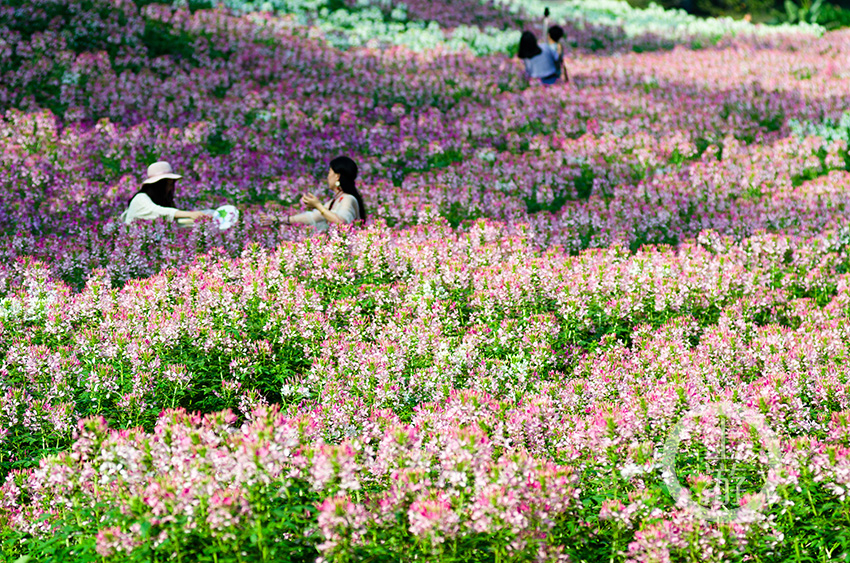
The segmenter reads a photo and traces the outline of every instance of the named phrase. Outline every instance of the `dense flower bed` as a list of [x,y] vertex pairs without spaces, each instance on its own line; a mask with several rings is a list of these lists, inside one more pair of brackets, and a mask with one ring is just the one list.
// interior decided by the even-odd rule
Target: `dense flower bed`
[[[201,538],[220,538],[222,554],[243,549],[245,529],[281,534],[283,545],[253,541],[262,557],[314,547],[331,560],[349,553],[451,553],[483,544],[511,558],[554,558],[567,546],[574,555],[606,541],[635,561],[711,548],[719,559],[753,553],[773,557],[788,553],[780,538],[797,533],[792,522],[762,514],[726,524],[707,524],[671,502],[659,484],[659,452],[672,423],[691,407],[729,398],[759,410],[783,442],[782,470],[767,477],[773,495],[809,518],[810,502],[832,503],[819,522],[838,526],[846,506],[849,395],[842,367],[846,355],[846,234],[828,233],[813,239],[760,235],[739,243],[707,231],[693,244],[632,254],[618,246],[573,256],[534,249],[524,230],[481,220],[465,235],[439,223],[401,230],[373,227],[283,246],[272,253],[251,247],[237,260],[209,258],[114,290],[100,274],[79,295],[44,279],[44,269],[22,265],[9,279],[4,311],[4,448],[19,460],[76,438],[69,452],[42,461],[37,471],[12,473],[4,486],[2,511],[9,527],[39,537],[59,521],[90,534],[78,549],[95,549],[103,556],[191,551]],[[177,407],[210,412],[230,406],[236,414],[202,419],[163,410]],[[75,427],[79,415],[106,417],[113,426],[151,429],[109,431],[100,417]],[[290,532],[274,528],[275,510],[287,515]],[[843,529],[825,532],[824,542],[846,541]],[[758,469],[757,449],[738,460]]]
[[[257,224],[255,212],[285,213],[305,187],[313,188],[329,154],[352,152],[363,166],[367,205],[394,226],[413,224],[436,213],[453,223],[481,216],[529,223],[539,244],[562,244],[570,251],[620,241],[634,248],[645,242],[677,243],[709,228],[742,237],[767,228],[795,234],[815,233],[842,215],[844,202],[838,172],[848,167],[840,117],[849,109],[843,95],[849,78],[835,63],[848,50],[846,35],[835,33],[800,50],[754,49],[574,57],[570,62],[573,89],[526,89],[516,62],[497,55],[484,58],[442,51],[414,55],[401,47],[385,51],[336,51],[269,16],[239,18],[220,12],[187,12],[150,4],[142,12],[166,25],[172,37],[197,35],[191,57],[183,57],[175,43],[154,53],[139,40],[126,42],[138,49],[139,69],[119,68],[120,53],[59,51],[48,74],[38,74],[50,58],[38,53],[7,74],[9,86],[28,80],[45,86],[40,98],[10,88],[6,99],[26,111],[10,110],[0,124],[4,144],[0,223],[8,234],[2,253],[7,262],[25,255],[47,260],[55,275],[80,288],[91,269],[107,267],[114,283],[188,262],[196,252],[220,245],[221,234],[154,230],[144,238],[173,240],[171,245],[150,244],[150,258],[142,263],[117,257],[132,254],[137,235],[108,222],[124,208],[150,160],[166,158],[186,177],[180,184],[179,204],[203,206],[236,203],[248,212],[243,226],[223,236],[232,256],[250,239],[272,246],[294,234]],[[245,53],[225,60],[203,56],[214,38],[219,53]],[[827,196],[803,186],[802,182],[823,176]],[[45,98],[59,73],[66,78],[59,97]],[[834,122],[836,134],[815,136],[817,123]],[[650,222],[644,217],[647,204],[659,209]],[[56,112],[32,112],[37,102]],[[15,49],[40,41],[36,33]]]
[[[850,553],[850,392],[847,378],[850,245],[847,71],[840,65],[850,52],[847,33],[813,37],[807,27],[764,37],[725,37],[716,49],[621,53],[635,35],[605,36],[588,24],[577,44],[608,41],[609,50],[568,52],[571,83],[546,90],[524,80],[518,62],[496,52],[479,57],[439,40],[434,48],[334,48],[319,32],[335,13],[378,13],[385,23],[431,20],[433,26],[504,26],[525,14],[487,2],[473,18],[423,3],[306,3],[205,10],[118,0],[41,0],[0,7],[0,107],[0,355],[0,549],[5,559],[133,561],[350,561],[354,560],[505,561],[845,561]],[[272,221],[296,209],[298,194],[319,187],[328,160],[343,152],[357,158],[370,222],[361,228],[333,228],[326,237]],[[164,222],[123,224],[116,220],[152,160],[168,159],[182,175],[177,202],[185,208],[234,203],[244,212],[237,226],[222,232],[207,220],[188,230]],[[667,438],[683,427],[676,465],[691,496],[709,508],[742,509],[726,521],[708,521],[665,485]],[[717,416],[686,417],[693,410],[730,402],[757,413],[758,423],[720,436]],[[740,475],[733,501],[708,458],[729,446]]]

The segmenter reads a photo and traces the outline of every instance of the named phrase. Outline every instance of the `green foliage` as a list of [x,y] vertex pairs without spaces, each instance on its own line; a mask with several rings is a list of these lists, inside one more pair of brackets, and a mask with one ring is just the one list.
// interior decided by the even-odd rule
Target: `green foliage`
[[821,164],[817,167],[805,168],[801,173],[795,175],[791,178],[793,186],[797,187],[801,185],[806,181],[810,181],[827,174],[833,170],[850,170],[850,154],[845,153],[843,166],[833,167],[827,165],[827,151],[822,147],[814,154],[818,159]]
[[784,4],[786,20],[790,23],[818,23],[820,17],[823,0],[801,0],[801,4],[797,4],[792,0],[785,0]]
[[650,4],[655,4],[667,9],[687,9],[687,2],[683,0],[628,0],[628,4],[635,8],[644,9],[648,8]]
[[824,2],[821,6],[818,23],[828,29],[832,30],[846,27],[850,27],[850,10],[832,3]]
[[195,38],[186,32],[176,32],[172,25],[156,20],[146,20],[145,29],[141,39],[148,51],[148,55],[152,58],[163,56],[175,56],[184,59],[189,60],[193,57]]
[[774,0],[695,0],[694,6],[698,12],[707,16],[716,17],[722,17],[726,16],[739,17],[749,14],[763,14],[770,13],[774,6]]
[[447,211],[443,212],[442,214],[453,228],[456,228],[464,222],[477,219],[483,216],[483,214],[468,210],[458,202],[452,202]]
[[528,213],[536,213],[542,211],[554,212],[562,208],[565,203],[571,199],[565,193],[561,193],[556,195],[551,202],[545,203],[538,202],[535,195],[533,195],[525,199]]
[[209,10],[215,8],[215,3],[211,0],[188,0],[187,5],[191,13],[201,10]]
[[593,36],[590,41],[589,47],[592,52],[596,52],[597,51],[605,48],[606,44],[601,40]]
[[[698,16],[713,17],[727,17],[740,18],[749,14],[754,22],[760,22],[770,24],[781,22],[796,23],[816,23],[830,30],[837,29],[850,26],[850,10],[836,3],[831,3],[824,0],[803,0],[799,3],[794,0],[627,0],[632,7],[644,9],[653,3],[668,9],[681,9]],[[704,40],[696,39],[690,45],[691,49],[698,50],[705,47]],[[647,46],[635,46],[634,51],[641,52],[647,50]],[[711,43],[716,43],[719,38],[715,38]]]
[[218,156],[230,154],[234,147],[233,142],[223,136],[221,130],[217,130],[207,139],[206,146],[207,152],[213,156]]
[[534,543],[522,549],[514,549],[511,545],[516,539],[516,535],[506,532],[495,534],[471,533],[455,539],[440,543],[421,540],[410,534],[403,522],[392,528],[375,530],[372,535],[373,540],[362,545],[352,546],[349,553],[344,556],[333,557],[328,560],[334,563],[345,563],[357,561],[438,561],[444,563],[508,563],[513,562],[520,563],[533,560],[536,552]]
[[780,494],[785,502],[774,504],[767,514],[776,519],[783,534],[782,540],[774,547],[763,541],[755,541],[748,546],[748,553],[757,560],[799,562],[825,562],[850,561],[850,528],[847,517],[850,504],[847,500],[840,502],[809,474],[801,477],[798,486],[785,486],[780,489]]
[[[850,561],[850,528],[847,524],[849,501],[840,502],[819,483],[815,482],[810,475],[800,479],[799,490],[785,486],[781,491],[782,501],[769,505],[763,512],[768,519],[777,522],[776,531],[780,533],[780,537],[759,533],[759,527],[754,527],[748,535],[743,557],[747,560],[775,563],[831,562]],[[624,554],[636,531],[642,530],[659,521],[649,516],[635,518],[633,526],[626,527],[616,522],[598,518],[603,501],[615,499],[629,505],[629,493],[634,492],[631,486],[620,483],[612,476],[588,467],[584,481],[592,494],[584,495],[574,517],[561,517],[553,530],[553,543],[564,545],[571,561],[589,562],[604,561],[625,561]],[[647,505],[664,510],[671,508],[672,500],[657,475],[642,480],[641,495]],[[699,552],[699,535],[694,535],[687,546],[671,549],[671,561],[700,561],[694,554]],[[726,541],[717,546],[721,551],[733,535],[727,525],[719,524]],[[758,472],[755,467],[744,467],[742,471]],[[742,560],[736,557],[727,560]]]
[[534,188],[534,192],[529,196],[525,198],[525,201],[528,213],[537,213],[542,211],[555,212],[559,210],[569,201],[576,199],[587,199],[591,196],[594,181],[596,175],[592,167],[587,164],[582,164],[580,168],[580,172],[573,182],[574,188],[574,192],[570,193],[562,191],[556,193],[552,200],[548,202],[539,202],[537,196],[537,187]]
[[141,522],[142,544],[129,554],[122,553],[103,558],[96,550],[96,537],[99,530],[114,527],[125,529],[135,521],[109,505],[77,506],[73,512],[66,512],[54,524],[53,535],[40,536],[8,531],[3,535],[0,556],[5,561],[40,563],[120,561],[124,563],[156,563],[169,561],[207,563],[280,562],[305,563],[314,561],[319,554],[315,546],[322,541],[315,526],[318,495],[303,482],[293,481],[255,487],[250,493],[255,525],[237,529],[239,536],[225,539],[209,529],[203,518],[197,519],[201,524],[189,529],[184,515],[172,522],[156,523],[145,521]]
[[576,194],[579,199],[588,199],[591,195],[595,174],[593,170],[589,165],[583,164],[581,167],[581,174],[576,178],[575,183]]
[[443,168],[451,165],[452,164],[462,162],[463,158],[461,150],[452,148],[453,149],[448,149],[432,155],[429,155],[428,160],[428,168],[432,169],[435,168]]

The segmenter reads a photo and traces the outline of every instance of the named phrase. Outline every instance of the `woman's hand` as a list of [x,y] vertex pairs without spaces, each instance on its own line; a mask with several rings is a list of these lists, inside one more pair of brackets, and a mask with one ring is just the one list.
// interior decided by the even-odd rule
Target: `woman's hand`
[[258,223],[262,226],[271,226],[278,220],[264,211],[259,211],[256,216]]
[[197,211],[185,211],[177,209],[174,214],[174,219],[181,218],[188,218],[193,220],[193,221],[198,219],[204,215],[204,213]]
[[309,208],[316,209],[321,205],[319,199],[312,193],[308,192],[301,197],[301,203]]

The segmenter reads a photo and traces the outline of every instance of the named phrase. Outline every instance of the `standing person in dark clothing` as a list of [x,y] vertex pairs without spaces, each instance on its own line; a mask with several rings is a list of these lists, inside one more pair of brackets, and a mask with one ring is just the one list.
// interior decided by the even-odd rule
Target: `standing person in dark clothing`
[[558,54],[557,65],[564,79],[565,83],[569,83],[569,78],[565,63],[565,47],[563,41],[562,41],[565,35],[564,29],[558,25],[547,26],[548,22],[548,18],[544,21],[544,25],[548,28],[547,33],[547,43],[554,46]]

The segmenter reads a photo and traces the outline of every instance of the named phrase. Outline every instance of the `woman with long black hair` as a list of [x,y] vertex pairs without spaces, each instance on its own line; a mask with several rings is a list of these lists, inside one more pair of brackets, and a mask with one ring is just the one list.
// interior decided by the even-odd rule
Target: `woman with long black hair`
[[[524,64],[526,75],[530,78],[535,78],[545,85],[555,84],[560,76],[559,53],[557,47],[547,42],[539,44],[534,33],[530,31],[524,31],[521,36],[517,56]],[[546,7],[545,16],[548,22],[549,11]]]
[[367,215],[362,198],[356,186],[356,181],[358,170],[356,163],[350,158],[346,156],[340,156],[330,161],[327,179],[328,186],[333,194],[333,199],[324,204],[312,193],[306,193],[301,198],[301,203],[312,210],[286,217],[286,224],[304,224],[311,225],[319,232],[327,230],[329,224],[349,224],[358,221],[365,221]]
[[176,208],[174,203],[175,181],[183,176],[174,173],[171,166],[168,162],[160,161],[150,165],[147,170],[147,178],[137,193],[129,200],[127,209],[121,214],[121,218],[126,225],[136,219],[153,220],[163,216],[170,220],[179,219],[188,219],[195,220],[206,213],[199,211],[185,211]]

